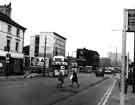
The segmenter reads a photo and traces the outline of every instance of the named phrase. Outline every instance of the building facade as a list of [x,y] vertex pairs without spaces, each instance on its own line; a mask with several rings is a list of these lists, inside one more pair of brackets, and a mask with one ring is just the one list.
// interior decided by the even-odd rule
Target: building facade
[[[46,56],[46,57],[50,58],[57,55],[60,56],[65,56],[66,39],[66,38],[60,35],[55,32],[41,32],[39,35],[31,36],[30,41],[30,57],[42,57]],[[46,55],[43,54],[47,53],[46,54]]]
[[81,49],[77,49],[77,53],[78,65],[81,66],[85,66],[83,67],[88,66],[98,67],[99,65],[100,56],[98,52],[97,51],[89,50],[85,48]]
[[3,67],[3,69],[1,69],[1,72],[3,72],[7,69],[5,69],[6,63],[6,55],[9,54],[10,54],[11,58],[10,59],[10,70],[7,71],[10,73],[10,74],[19,72],[23,71],[22,65],[23,63],[23,56],[24,58],[23,51],[24,39],[24,35],[26,28],[25,28],[17,23],[13,20],[11,19],[10,15],[11,8],[11,4],[8,5],[9,9],[4,5],[3,8],[6,7],[6,10],[9,10],[9,13],[8,11],[5,12],[10,14],[8,16],[8,14],[4,14],[4,8],[2,12],[1,11],[2,6],[0,6],[0,63],[2,63]]

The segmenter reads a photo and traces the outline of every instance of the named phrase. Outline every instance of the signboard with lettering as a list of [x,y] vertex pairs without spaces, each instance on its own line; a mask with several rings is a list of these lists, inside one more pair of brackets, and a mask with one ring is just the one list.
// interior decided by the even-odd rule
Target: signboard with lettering
[[127,28],[127,32],[135,32],[135,9],[126,9],[127,15],[128,15],[127,18],[128,16],[127,22],[127,26],[128,24]]

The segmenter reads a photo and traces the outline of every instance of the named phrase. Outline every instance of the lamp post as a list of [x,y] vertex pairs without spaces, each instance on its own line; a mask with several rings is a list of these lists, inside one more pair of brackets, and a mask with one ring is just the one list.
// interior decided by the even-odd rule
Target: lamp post
[[124,95],[125,91],[125,79],[126,65],[125,67],[126,61],[126,39],[127,41],[126,34],[126,16],[124,11],[124,20],[123,29],[122,30],[116,29],[112,31],[122,31],[122,67],[120,77],[120,83],[121,81],[120,85],[121,83],[120,89],[121,87],[120,91],[121,89],[120,96],[120,105],[125,105],[125,93]]
[[44,53],[44,65],[43,76],[45,76],[46,68],[46,48],[47,38],[45,34],[45,40]]
[[6,55],[6,75],[8,79],[9,71],[9,67],[10,63],[11,55],[9,52],[10,48],[9,50],[9,47],[5,47],[6,51],[8,51]]

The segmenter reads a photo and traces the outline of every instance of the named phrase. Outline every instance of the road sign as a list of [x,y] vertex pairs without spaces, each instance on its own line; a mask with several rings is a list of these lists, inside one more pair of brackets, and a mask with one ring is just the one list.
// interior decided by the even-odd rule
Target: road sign
[[128,24],[127,28],[127,32],[135,32],[135,9],[128,9],[124,12],[127,12],[127,18],[128,16],[127,20],[128,18],[127,22],[127,26]]

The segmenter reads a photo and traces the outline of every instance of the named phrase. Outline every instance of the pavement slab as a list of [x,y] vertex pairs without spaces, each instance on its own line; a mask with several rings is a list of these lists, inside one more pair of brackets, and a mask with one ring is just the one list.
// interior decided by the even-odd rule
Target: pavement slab
[[[112,92],[112,93],[107,103],[107,105],[120,105],[120,90],[118,84],[118,82],[117,82],[113,91]],[[132,93],[132,86],[130,85],[129,84],[127,94],[125,94],[125,105],[135,105],[135,94]]]

